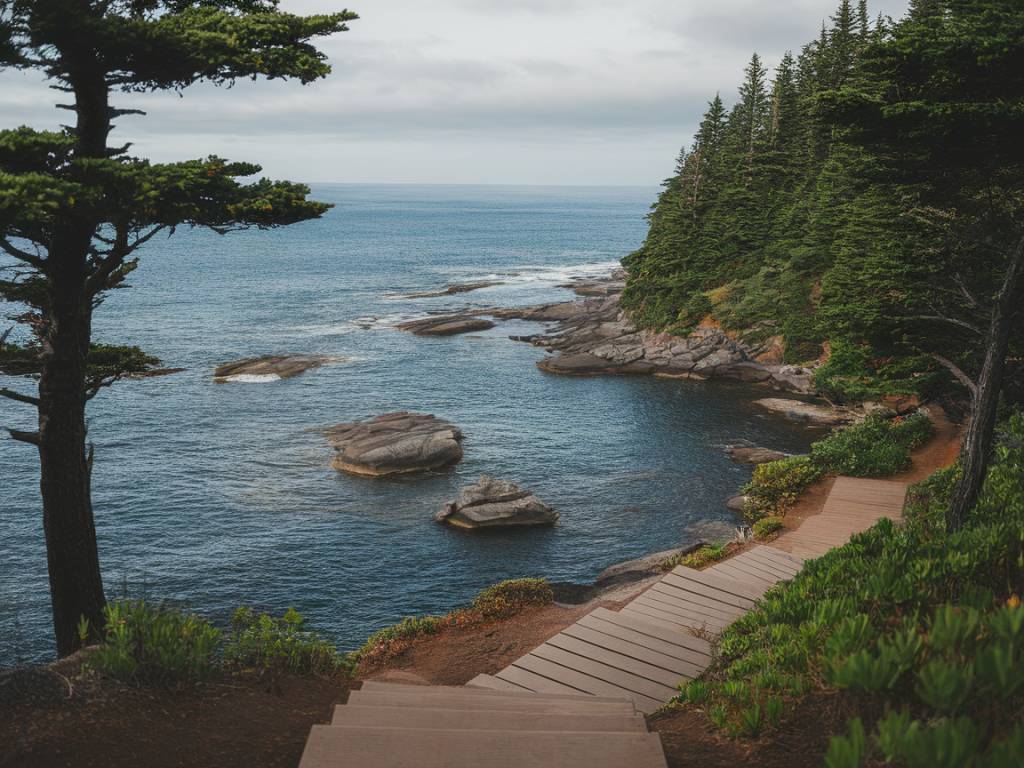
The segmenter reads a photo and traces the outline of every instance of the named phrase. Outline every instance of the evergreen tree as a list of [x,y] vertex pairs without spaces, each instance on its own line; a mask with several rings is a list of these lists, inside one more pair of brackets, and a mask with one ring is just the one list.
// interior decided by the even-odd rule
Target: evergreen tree
[[0,298],[29,307],[19,318],[26,332],[21,344],[6,333],[0,340],[0,372],[38,376],[38,394],[2,389],[0,394],[37,410],[38,432],[10,431],[13,437],[36,448],[40,456],[42,502],[56,644],[61,657],[75,650],[80,642],[77,624],[85,618],[95,634],[102,628],[104,602],[91,499],[92,447],[86,445],[86,403],[106,384],[153,361],[139,350],[98,345],[92,338],[92,316],[106,292],[123,285],[147,240],[183,225],[208,227],[220,232],[243,227],[274,227],[320,216],[329,206],[309,200],[304,185],[265,180],[243,185],[239,179],[259,173],[259,166],[215,158],[159,165],[127,154],[128,147],[110,144],[114,118],[136,112],[111,105],[113,93],[183,89],[200,81],[229,85],[244,77],[291,78],[305,84],[329,74],[329,66],[310,40],[344,30],[352,13],[300,16],[280,11],[275,0],[3,0],[0,4],[0,68],[36,69],[67,95],[74,124],[62,131],[39,131],[25,127],[0,132],[0,248],[19,265],[0,280]]

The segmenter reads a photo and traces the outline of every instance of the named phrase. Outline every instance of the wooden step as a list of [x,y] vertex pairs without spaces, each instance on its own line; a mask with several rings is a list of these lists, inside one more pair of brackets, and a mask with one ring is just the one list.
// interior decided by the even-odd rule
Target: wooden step
[[639,714],[575,713],[530,712],[477,709],[445,709],[439,708],[411,709],[407,707],[389,707],[346,705],[336,705],[331,725],[396,727],[451,730],[546,731],[647,732],[645,721]]
[[[596,696],[589,696],[581,690],[579,694],[561,699],[545,699],[539,696],[496,698],[486,702],[486,707],[493,710],[512,711],[570,712],[604,712],[631,714],[636,710],[625,695],[614,701],[598,700]],[[463,709],[484,706],[479,698],[471,696],[418,694],[414,693],[392,693],[372,691],[353,691],[349,697],[349,704],[371,706],[441,708]]]
[[[603,608],[596,608],[587,618],[593,618],[631,630],[638,634],[660,640],[664,643],[677,646],[700,654],[710,659],[711,651],[710,643],[689,633],[681,632],[674,628],[665,626],[654,620],[648,621],[638,617],[632,617]],[[668,652],[664,645],[661,650]]]
[[525,688],[491,675],[485,674],[479,674],[467,683],[465,687],[512,692],[529,692]]
[[443,730],[315,725],[312,729],[299,768],[481,768],[636,768],[667,768],[660,740],[656,734],[571,732]]
[[[637,679],[631,677],[626,674],[591,661],[566,655],[562,656],[562,661],[567,662],[570,666],[530,653],[512,663],[511,667],[525,670],[552,681],[597,696],[619,697],[631,701],[638,711],[649,713],[661,707],[667,699],[657,698],[626,687],[616,682],[611,682],[606,678],[618,678],[622,683],[627,681],[634,687],[639,687]],[[557,651],[548,650],[546,656],[558,656]],[[578,668],[583,666],[587,671]],[[503,673],[498,675],[504,677]]]
[[[450,694],[460,694],[468,696],[476,696],[478,701],[486,701],[496,698],[509,699],[511,694],[518,694],[532,701],[540,699],[549,700],[575,699],[572,695],[549,694],[538,697],[535,693],[523,690],[492,690],[477,688],[468,688],[464,686],[440,686],[385,682],[381,681],[368,680],[363,682],[361,690],[366,691],[393,693],[397,692],[443,696]],[[616,698],[588,697],[589,703],[602,702],[622,703]]]

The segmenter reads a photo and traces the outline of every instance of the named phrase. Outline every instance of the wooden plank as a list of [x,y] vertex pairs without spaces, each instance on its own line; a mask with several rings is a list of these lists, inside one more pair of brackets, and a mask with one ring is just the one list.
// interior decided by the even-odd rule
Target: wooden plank
[[673,575],[697,582],[714,589],[746,599],[752,603],[759,598],[756,588],[747,583],[709,574],[705,571],[701,571],[680,566],[676,566],[672,571]]
[[739,565],[733,565],[727,561],[717,564],[707,570],[718,573],[727,578],[746,578],[759,585],[764,592],[772,587],[778,582],[778,578],[771,578],[760,573],[754,572]]
[[717,635],[723,630],[726,624],[719,622],[713,622],[705,617],[692,618],[664,611],[634,602],[622,609],[621,613],[637,615],[643,620],[654,619],[695,633]]
[[[597,646],[605,648],[674,673],[678,676],[692,679],[702,672],[706,664],[700,664],[655,650],[649,646],[608,634],[578,623],[565,629],[562,634],[579,639]],[[654,638],[645,638],[650,642]],[[697,658],[701,658],[693,654]]]
[[[584,692],[569,686],[567,691],[550,689],[538,693],[572,694],[567,697],[555,700],[546,700],[541,696],[494,698],[486,701],[486,708],[510,711],[543,711],[547,712],[570,711],[628,711],[624,696],[613,696],[617,701],[598,701]],[[435,707],[457,709],[485,707],[481,700],[467,697],[440,697],[421,695],[353,691],[349,697],[349,705],[411,707]],[[475,689],[466,689],[470,693],[484,690]],[[497,675],[506,679],[503,670]]]
[[479,688],[491,690],[523,692],[528,692],[528,690],[522,687],[488,674],[479,674],[467,683],[465,687],[474,688]]
[[681,678],[677,673],[647,663],[599,645],[592,644],[580,639],[560,632],[545,643],[560,649],[596,661],[668,687],[676,694]]
[[[533,701],[540,699],[547,701],[565,699],[567,696],[553,695],[546,695],[541,698],[530,692],[520,691],[495,691],[483,689],[468,689],[463,686],[420,685],[409,683],[400,683],[371,680],[363,681],[361,690],[365,692],[406,693],[421,695],[431,695],[440,697],[459,696],[467,697],[474,696],[479,701],[486,701],[495,698],[507,699],[518,693],[520,697]],[[587,700],[593,703],[602,701],[616,704],[620,703],[620,699],[593,697]],[[575,701],[577,697],[568,697]]]
[[331,725],[363,726],[386,726],[397,724],[404,728],[553,731],[646,732],[646,724],[641,715],[634,713],[595,713],[591,712],[557,713],[533,711],[515,712],[480,708],[466,709],[388,707],[336,705]]
[[[794,575],[802,569],[803,561],[798,562],[791,557],[780,551],[771,545],[754,547],[743,554],[753,561],[760,561],[773,568]],[[792,531],[783,534],[787,536],[792,535]]]
[[663,577],[662,582],[680,589],[717,600],[745,610],[752,608],[755,600],[745,597],[740,597],[709,586],[699,581],[692,579],[687,576],[678,575],[673,572]]
[[725,561],[721,564],[738,568],[760,576],[775,583],[779,581],[791,578],[792,572],[780,568],[775,566],[768,565],[764,560],[752,557],[747,557],[745,553]]
[[710,648],[711,644],[704,636],[704,634],[691,627],[683,627],[676,623],[664,621],[655,617],[634,613],[620,613],[615,614],[619,622],[624,626],[650,627],[650,631],[662,631],[669,634],[679,636],[685,636]]
[[725,604],[713,606],[688,598],[689,593],[678,591],[673,592],[664,587],[657,589],[652,588],[635,599],[651,600],[686,609],[702,615],[728,622],[733,620],[745,611]]
[[663,702],[651,697],[625,689],[611,683],[532,654],[528,654],[515,662],[513,666],[529,671],[586,692],[602,696],[620,696],[633,702],[638,710],[645,713],[652,712],[661,706]]
[[[588,693],[555,681],[524,669],[518,668],[511,665],[495,674],[499,679],[515,683],[538,693],[558,692],[565,693],[570,692],[577,697],[585,699],[591,697]],[[630,711],[636,711],[631,702],[626,702]]]
[[733,619],[747,610],[746,608],[737,606],[731,603],[724,602],[720,597],[711,597],[681,588],[674,583],[662,580],[654,584],[645,594],[657,593],[673,597],[679,600],[713,609]]
[[482,731],[379,728],[314,725],[300,761],[300,768],[475,768],[482,765],[491,768],[555,767],[564,768],[665,768],[666,764],[659,737],[654,734],[628,733],[597,734],[590,732]]
[[676,686],[678,681],[668,685],[652,680],[638,674],[626,671],[602,661],[557,647],[548,642],[533,650],[530,655],[546,660],[605,682],[626,691],[648,697],[660,703],[667,701],[678,693]]
[[[613,622],[597,616],[594,612],[582,618],[573,626],[599,632],[610,637],[629,642],[663,655],[678,659],[685,663],[691,663],[701,669],[705,668],[710,658],[710,647],[705,641],[689,636],[683,636],[679,633],[663,631],[655,627],[647,627],[647,633],[638,628],[637,620],[630,621],[614,614],[619,621]],[[670,635],[670,640],[662,639]]]

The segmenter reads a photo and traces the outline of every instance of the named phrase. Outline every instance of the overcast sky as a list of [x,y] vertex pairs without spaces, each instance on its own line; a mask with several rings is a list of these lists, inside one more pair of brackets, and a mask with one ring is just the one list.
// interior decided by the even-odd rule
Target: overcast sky
[[[308,181],[371,182],[655,185],[670,172],[679,146],[688,144],[697,120],[716,90],[731,102],[749,56],[755,49],[774,67],[782,53],[812,40],[839,0],[629,0],[350,0],[361,17],[347,32],[321,42],[335,70],[329,79],[304,87],[295,83],[240,82],[231,90],[200,86],[175,94],[116,97],[117,105],[146,108],[148,117],[121,117],[111,142],[134,141],[136,153],[162,161],[214,154],[262,163],[268,175]],[[69,116],[51,107],[60,97],[33,74],[0,72],[0,125],[51,128]],[[329,11],[339,7],[323,0],[283,0],[282,7],[295,12]],[[900,16],[907,0],[872,0],[872,12]]]

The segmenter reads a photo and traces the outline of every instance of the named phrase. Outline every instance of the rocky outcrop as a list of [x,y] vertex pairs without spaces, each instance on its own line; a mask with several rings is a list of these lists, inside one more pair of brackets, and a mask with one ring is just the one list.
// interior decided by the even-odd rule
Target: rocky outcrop
[[715,326],[704,324],[686,337],[638,329],[619,306],[619,295],[613,295],[606,298],[595,298],[572,303],[577,308],[548,333],[536,335],[525,339],[556,354],[538,363],[540,369],[553,373],[573,375],[614,374],[654,374],[670,377],[703,379],[717,377],[767,383],[778,389],[796,392],[812,392],[811,371],[801,367],[781,364],[780,340],[772,336],[761,342],[744,341]]
[[239,380],[243,377],[254,377],[288,379],[299,375],[311,369],[319,367],[328,361],[327,356],[301,354],[297,355],[270,355],[247,358],[220,365],[214,371],[214,379],[221,382]]
[[536,496],[510,482],[492,478],[482,474],[477,483],[462,488],[455,500],[446,504],[435,516],[436,521],[467,529],[546,525],[554,524],[559,517],[558,513],[542,503]]
[[447,467],[460,461],[463,455],[461,430],[447,422],[431,415],[410,413],[405,411],[386,414],[362,421],[339,424],[324,431],[337,452],[332,464],[336,469],[352,474],[375,477],[416,472]]
[[496,323],[473,315],[448,315],[446,316],[434,316],[423,319],[400,323],[396,327],[400,330],[408,331],[416,335],[427,336],[448,336],[493,328]]
[[750,464],[762,464],[786,458],[791,455],[784,452],[762,447],[745,444],[734,444],[725,446],[726,452],[731,459],[739,463]]
[[742,494],[738,494],[728,498],[725,503],[726,507],[730,510],[736,512],[742,512],[749,499],[749,496]]
[[826,405],[785,398],[763,398],[755,401],[756,404],[770,411],[784,416],[793,421],[821,426],[835,426],[856,421],[861,414],[850,411],[842,410]]

